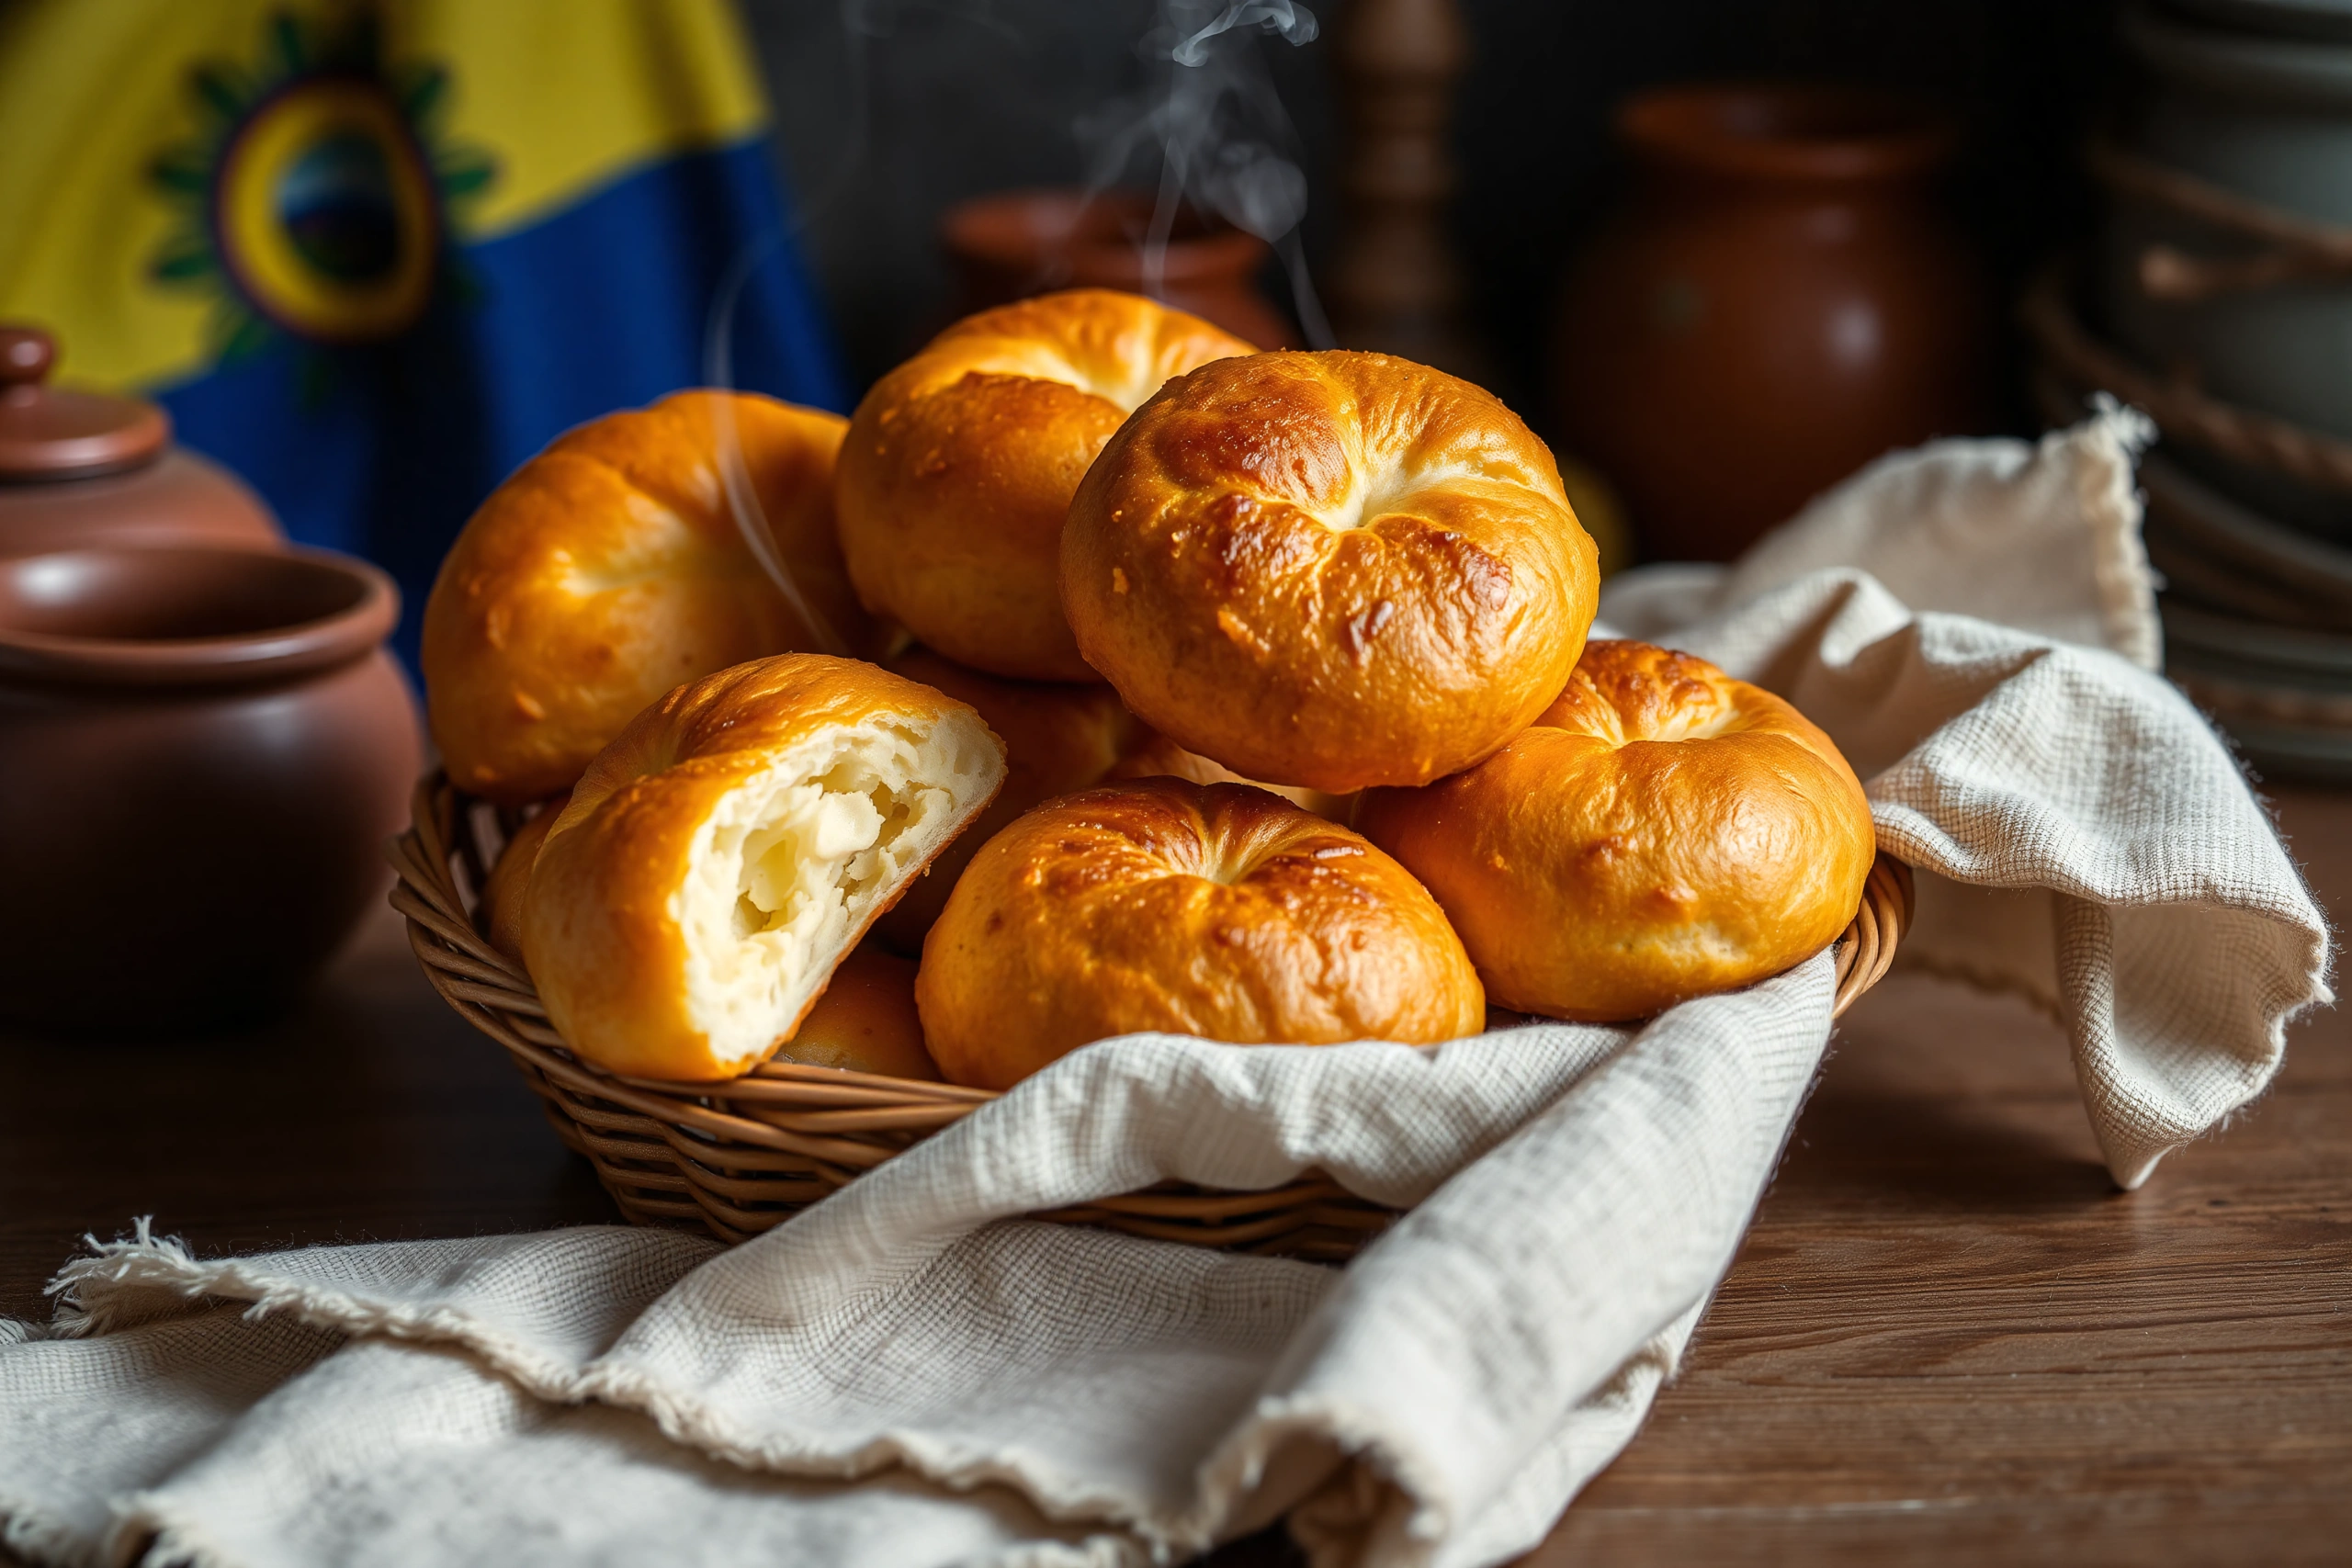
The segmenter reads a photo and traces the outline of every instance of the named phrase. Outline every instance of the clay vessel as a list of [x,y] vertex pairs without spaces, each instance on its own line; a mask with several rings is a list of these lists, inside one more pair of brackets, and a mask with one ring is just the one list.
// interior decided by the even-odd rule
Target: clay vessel
[[1682,86],[1637,95],[1618,115],[1618,131],[1638,164],[1632,201],[1593,243],[1566,284],[1552,371],[1566,446],[1590,459],[1624,492],[1648,558],[1728,559],[1819,492],[1889,449],[1984,428],[1986,311],[1976,270],[1933,198],[1929,180],[1954,150],[1955,130],[1938,112],[1905,99],[1859,89],[1798,85]]
[[0,560],[0,1019],[50,1032],[173,1032],[258,1020],[287,1005],[339,946],[387,879],[379,846],[401,822],[421,752],[405,683],[380,647],[398,618],[398,591],[375,567],[324,552],[177,547],[109,547]]
[[1303,346],[1295,329],[1258,290],[1255,280],[1272,254],[1266,243],[1241,230],[1209,222],[1188,209],[1181,209],[1170,231],[1156,291],[1147,265],[1146,245],[1155,209],[1149,194],[1123,190],[1037,189],[1000,193],[972,199],[952,208],[942,220],[942,242],[957,272],[959,314],[1067,288],[1095,287],[1148,293],[1265,349]]
[[252,491],[220,467],[171,444],[168,414],[147,400],[57,389],[44,384],[57,355],[53,339],[36,327],[0,324],[0,558],[116,543],[275,545],[282,536],[268,509]]

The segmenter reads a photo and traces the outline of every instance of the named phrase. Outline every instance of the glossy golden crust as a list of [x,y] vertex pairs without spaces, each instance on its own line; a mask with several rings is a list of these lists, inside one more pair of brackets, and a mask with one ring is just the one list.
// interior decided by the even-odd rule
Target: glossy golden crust
[[1143,740],[1102,776],[1106,783],[1161,776],[1177,778],[1199,784],[1242,784],[1267,790],[1315,814],[1343,825],[1348,823],[1354,797],[1336,795],[1301,786],[1272,784],[1249,779],[1202,755],[1186,750],[1133,719]]
[[526,964],[552,1022],[577,1055],[617,1073],[694,1082],[738,1076],[797,1029],[816,992],[778,1022],[765,1048],[741,1061],[718,1050],[689,994],[690,942],[682,894],[709,846],[705,826],[735,792],[798,757],[822,768],[825,747],[869,736],[940,735],[987,751],[987,776],[915,861],[811,961],[827,975],[950,836],[977,817],[1002,779],[1001,747],[970,709],[924,686],[861,662],[810,654],[791,654],[742,664],[672,691],[640,715],[591,763],[541,848],[526,893],[522,942]]
[[[673,686],[752,658],[796,649],[861,650],[871,634],[841,563],[832,513],[832,470],[846,423],[839,416],[750,395],[691,390],[587,423],[560,436],[498,488],[473,515],[445,560],[424,611],[421,655],[432,728],[453,782],[468,792],[513,806],[564,790],[636,713]],[[724,485],[720,445],[729,422],[782,560],[826,629],[808,626],[758,562],[737,525]]]
[[1002,677],[1094,682],[1063,618],[1058,585],[1059,538],[1071,495],[1105,441],[1170,377],[1253,348],[1204,321],[1136,295],[1080,288],[983,311],[952,326],[875,386],[857,408],[837,479],[841,538],[850,575],[865,605],[906,626],[920,642],[959,662]]
[[1566,681],[1592,617],[1598,585],[1595,547],[1573,517],[1548,451],[1500,401],[1474,386],[1408,361],[1373,353],[1283,353],[1220,361],[1170,382],[1123,426],[1079,486],[1062,536],[1061,600],[1080,651],[1140,716],[1182,745],[1249,777],[1343,794],[1374,784],[1416,785],[1481,761],[1536,716]]
[[525,892],[539,847],[568,800],[568,795],[550,800],[519,827],[503,849],[483,886],[480,919],[485,934],[495,949],[518,962],[522,959],[521,932]]
[[807,1065],[936,1082],[941,1077],[925,1046],[914,1001],[915,963],[876,949],[871,940],[853,951],[842,963],[793,1035],[777,1052],[778,1057]]
[[1028,809],[1048,799],[1095,785],[1137,748],[1159,739],[1126,710],[1108,685],[1012,681],[972,671],[918,646],[888,660],[888,669],[972,706],[1005,744],[1007,767],[1005,784],[979,818],[943,852],[877,926],[876,934],[901,953],[919,954],[925,935],[941,912],[965,867],[984,843]]
[[1482,765],[1419,790],[1376,790],[1362,797],[1356,825],[1421,878],[1450,915],[1497,1006],[1573,1020],[1608,1021],[1649,1016],[1681,999],[1742,987],[1788,968],[1828,944],[1853,917],[1875,852],[1871,816],[1860,783],[1832,741],[1785,701],[1692,657],[1630,641],[1592,642],[1565,689],[1533,726]]
[[1370,1038],[1427,1043],[1476,1032],[1484,1024],[1484,996],[1464,950],[1430,895],[1396,863],[1355,834],[1258,789],[1157,778],[1072,795],[1033,810],[983,847],[961,880],[926,944],[916,995],[931,1052],[950,1082],[1001,1089],[1087,1042],[1139,1031],[1162,1031],[1243,1043],[1332,1043]]

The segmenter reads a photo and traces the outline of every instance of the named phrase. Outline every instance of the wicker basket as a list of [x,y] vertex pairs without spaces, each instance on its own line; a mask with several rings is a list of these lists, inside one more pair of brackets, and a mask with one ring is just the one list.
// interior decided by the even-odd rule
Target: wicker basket
[[[764,1231],[992,1098],[994,1092],[773,1061],[728,1084],[679,1084],[616,1077],[575,1059],[549,1022],[526,972],[491,946],[477,930],[472,910],[488,867],[520,818],[459,795],[438,772],[418,784],[412,826],[389,846],[398,878],[390,901],[407,919],[411,942],[431,982],[454,1010],[508,1051],[537,1093],[560,1138],[592,1162],[603,1183],[631,1223],[699,1229],[732,1244]],[[1156,1238],[1330,1260],[1351,1257],[1396,1214],[1312,1173],[1274,1189],[1221,1192],[1175,1183],[1035,1217],[1103,1225]],[[1911,874],[1900,863],[1880,856],[1853,923],[1837,943],[1838,1013],[1884,975],[1910,915]]]

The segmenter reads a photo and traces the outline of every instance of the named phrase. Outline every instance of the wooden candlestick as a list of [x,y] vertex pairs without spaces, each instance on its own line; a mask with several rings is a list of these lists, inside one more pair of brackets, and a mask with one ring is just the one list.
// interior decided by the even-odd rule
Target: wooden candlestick
[[1335,333],[1344,346],[1384,350],[1477,378],[1483,359],[1463,323],[1463,272],[1444,227],[1444,209],[1455,187],[1455,170],[1446,144],[1454,89],[1467,64],[1470,40],[1454,0],[1350,0],[1338,19],[1334,44],[1350,140],[1342,177],[1343,232],[1328,284]]

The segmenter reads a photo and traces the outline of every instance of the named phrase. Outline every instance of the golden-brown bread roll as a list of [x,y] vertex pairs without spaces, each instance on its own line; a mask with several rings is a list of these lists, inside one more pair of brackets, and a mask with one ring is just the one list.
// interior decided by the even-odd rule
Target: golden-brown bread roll
[[723,1079],[749,1070],[793,1033],[844,955],[929,860],[978,815],[1004,779],[1001,746],[972,708],[871,665],[814,654],[792,654],[746,663],[673,690],[637,717],[592,763],[545,840],[525,891],[525,960],[553,1024],[578,1055],[620,1074],[679,1080]]
[[1595,1022],[1647,1017],[1681,999],[1740,987],[1784,970],[1831,942],[1858,908],[1875,851],[1871,814],[1859,781],[1832,741],[1785,701],[1695,658],[1635,642],[1600,640],[1589,646],[1566,688],[1532,726],[1480,766],[1419,790],[1374,790],[1361,797],[1356,825],[1423,880],[1450,915],[1497,1006]]
[[1001,1089],[1088,1042],[1136,1031],[1164,1031],[1241,1043],[1329,1043],[1362,1040],[1431,1043],[1476,1032],[1484,1026],[1484,995],[1465,952],[1430,896],[1397,863],[1359,836],[1260,789],[1158,778],[1069,795],[1033,810],[982,847],[926,942],[916,996],[931,1053],[949,1082]]
[[778,1057],[807,1065],[899,1077],[938,1082],[941,1074],[926,1050],[914,1001],[915,963],[878,950],[869,939],[844,958],[792,1036],[775,1054]]
[[[935,1082],[941,1076],[924,1046],[913,995],[916,964],[881,950],[870,938],[853,950],[833,972],[828,984],[777,1055],[803,1064]],[[540,845],[567,802],[563,796],[549,802],[514,831],[485,883],[482,922],[493,947],[520,962],[524,895]],[[968,832],[954,841],[959,845],[972,835]]]
[[[1135,718],[1107,684],[1012,681],[974,671],[918,645],[886,661],[886,667],[974,707],[1006,746],[1008,773],[1004,786],[981,818],[937,857],[901,899],[877,923],[876,934],[895,951],[915,956],[965,867],[982,845],[1018,817],[1045,801],[1102,783],[1166,775],[1199,783],[1251,783],[1206,759],[1186,751]],[[1278,788],[1274,792],[1336,821],[1344,821],[1349,801],[1304,789]]]
[[1573,517],[1548,451],[1500,401],[1475,386],[1408,361],[1379,354],[1283,352],[1214,363],[1170,383],[1121,428],[1078,488],[1062,537],[1062,602],[1080,650],[1141,718],[1182,745],[1249,777],[1343,795],[1372,784],[1421,784],[1487,758],[1540,713],[1567,678],[1593,616],[1598,580],[1594,546]]
[[1128,712],[1107,685],[1012,681],[975,671],[919,646],[888,661],[888,669],[973,707],[1005,745],[1007,771],[1004,785],[981,817],[941,853],[877,925],[876,935],[897,951],[915,956],[965,867],[984,842],[1028,809],[1047,799],[1095,785],[1138,746],[1158,739]]
[[836,481],[841,538],[850,574],[865,606],[901,622],[922,643],[963,664],[1010,678],[1093,682],[1063,618],[1058,583],[1060,535],[1073,490],[1113,432],[1169,378],[1216,359],[1255,352],[1252,346],[1196,318],[1133,294],[1080,288],[985,310],[952,326],[873,387],[855,412]]
[[[562,434],[502,484],[472,516],[445,560],[424,613],[421,656],[432,729],[454,784],[506,806],[565,790],[634,715],[673,686],[755,657],[794,649],[861,651],[870,633],[840,560],[831,498],[834,461],[846,423],[839,416],[749,394],[687,390],[644,409],[614,413]],[[725,487],[722,444],[730,426],[781,565],[821,627],[808,623],[763,569],[738,525]]]
[[521,929],[524,895],[539,848],[569,798],[567,794],[546,802],[508,839],[483,886],[480,916],[484,933],[495,950],[519,962],[522,958]]
[[1242,784],[1270,791],[1315,814],[1343,825],[1348,822],[1354,799],[1353,795],[1337,795],[1300,786],[1273,784],[1246,778],[1210,759],[1186,750],[1135,720],[1140,733],[1147,739],[1102,776],[1106,783],[1158,776],[1179,778],[1199,784]]

